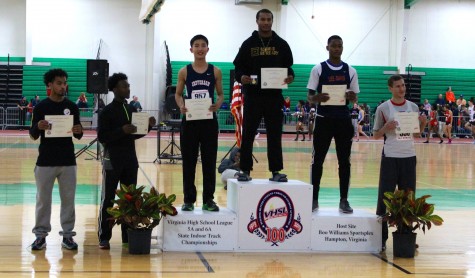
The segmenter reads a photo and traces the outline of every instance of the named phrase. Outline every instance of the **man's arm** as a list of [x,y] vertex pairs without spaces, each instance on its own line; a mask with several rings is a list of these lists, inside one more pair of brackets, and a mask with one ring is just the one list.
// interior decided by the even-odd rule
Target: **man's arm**
[[217,95],[217,99],[216,102],[211,105],[210,110],[210,111],[215,112],[221,107],[222,103],[224,100],[223,90],[222,83],[222,73],[220,69],[216,67],[214,67],[215,82],[215,86]]
[[182,67],[184,68],[181,68],[178,74],[178,78],[176,87],[175,98],[177,105],[180,109],[181,114],[185,114],[187,112],[187,108],[185,107],[185,103],[183,97],[183,92],[186,80],[186,75],[187,75],[186,71],[186,67]]
[[235,58],[233,62],[235,66],[235,80],[239,82],[244,85],[246,84],[250,84],[252,80],[251,79],[249,75],[249,72],[248,65],[250,57],[249,56],[246,52],[250,51],[247,46],[245,42],[244,42],[239,49],[238,53]]

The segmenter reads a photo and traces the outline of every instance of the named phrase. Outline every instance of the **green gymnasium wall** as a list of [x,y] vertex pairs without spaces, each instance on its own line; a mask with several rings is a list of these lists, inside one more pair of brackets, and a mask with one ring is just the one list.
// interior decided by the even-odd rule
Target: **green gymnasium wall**
[[[25,62],[25,57],[10,57],[10,62]],[[8,62],[8,57],[0,57],[0,62]]]
[[[25,65],[23,73],[23,94],[29,100],[38,94],[42,100],[46,96],[46,90],[42,79],[45,72],[49,69],[59,67],[64,69],[68,72],[69,98],[75,101],[81,92],[86,92],[87,85],[86,80],[87,59],[49,58],[34,58],[33,62],[51,63],[50,66]],[[421,99],[427,98],[431,103],[436,99],[438,94],[446,92],[447,86],[451,86],[457,98],[462,93],[466,99],[475,96],[475,69],[428,68],[418,67],[413,67],[411,71],[423,72]],[[387,71],[396,71],[398,67],[384,66],[354,66],[358,73],[360,86],[359,103],[368,103],[373,109],[381,100],[390,98],[387,88],[387,76],[382,72]],[[294,107],[299,99],[306,100],[308,76],[314,64],[298,64],[293,66],[296,76],[294,82],[283,92],[284,96],[289,96]],[[230,91],[230,72],[234,67],[231,62],[211,62],[222,70],[225,101],[229,103]],[[190,61],[172,61],[172,82],[175,86],[179,69],[188,64]],[[11,57],[9,61],[25,62],[25,57]],[[7,57],[0,57],[0,61],[7,62]]]
[[43,82],[43,74],[50,69],[57,68],[63,68],[68,74],[68,79],[69,99],[75,102],[81,92],[86,92],[87,84],[87,59],[74,59],[52,58],[34,58],[32,62],[43,63],[50,63],[50,66],[25,65],[23,71],[23,94],[29,102],[35,95],[39,95],[41,100],[42,99],[46,98],[46,88]]
[[462,93],[467,101],[472,97],[475,97],[475,69],[464,69],[442,68],[413,67],[411,71],[425,73],[422,79],[421,101],[428,99],[430,103],[434,102],[439,94],[443,94],[445,98],[445,93],[448,87],[451,86],[457,100]]

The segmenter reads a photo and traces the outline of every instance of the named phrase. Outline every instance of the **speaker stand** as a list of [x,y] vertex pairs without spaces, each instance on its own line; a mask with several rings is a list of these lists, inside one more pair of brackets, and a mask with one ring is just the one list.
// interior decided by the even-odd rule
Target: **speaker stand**
[[[97,138],[95,138],[87,145],[75,153],[75,157],[78,158],[81,154],[85,153],[91,157],[87,158],[85,159],[87,160],[92,160],[94,159],[98,161],[102,161],[102,154],[100,144]],[[95,143],[96,145],[96,152],[94,153],[93,151],[89,150]]]
[[[164,150],[160,152],[160,145],[161,137],[160,139],[161,130],[159,126],[157,129],[157,158],[152,162],[155,163],[161,164],[163,159],[164,160],[168,160],[168,163],[172,164],[176,164],[178,160],[182,160],[181,152],[181,148],[175,143],[175,132],[177,132],[176,128],[172,128],[168,131],[171,132],[171,140]],[[166,153],[166,152],[169,148],[170,149],[170,153]],[[179,152],[175,152],[175,147],[178,151]]]

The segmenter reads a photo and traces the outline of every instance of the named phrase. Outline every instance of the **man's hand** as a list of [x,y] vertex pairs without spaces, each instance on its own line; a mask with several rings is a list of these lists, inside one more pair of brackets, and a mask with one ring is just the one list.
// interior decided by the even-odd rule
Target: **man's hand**
[[72,132],[75,134],[81,134],[83,130],[82,127],[82,125],[78,124],[76,126],[75,124],[72,128]]
[[48,130],[50,128],[49,121],[45,120],[40,120],[38,123],[38,129],[43,130]]
[[149,120],[149,126],[152,127],[156,125],[156,119],[154,117],[150,117]]
[[291,84],[294,80],[294,76],[289,75],[285,80],[284,78],[284,84]]
[[241,78],[241,83],[244,84],[250,84],[252,80],[250,76],[246,75],[242,75]]
[[324,102],[328,101],[330,97],[329,96],[327,93],[317,93],[317,94],[310,96],[309,100],[314,103],[317,102]]
[[209,111],[213,112],[217,112],[219,109],[219,107],[215,104],[217,103],[213,103],[209,108]]
[[397,121],[392,120],[394,121],[390,121],[385,124],[384,125],[383,127],[384,131],[391,131],[396,129],[398,123],[397,122]]
[[184,106],[180,107],[180,110],[181,114],[186,114],[187,110],[188,111],[186,107],[183,105]]
[[135,125],[129,124],[125,124],[127,125],[122,126],[122,129],[125,134],[132,134],[136,132],[137,131],[137,127]]
[[345,98],[350,101],[352,102],[356,102],[357,98],[357,96],[355,92],[353,91],[347,91],[345,94]]

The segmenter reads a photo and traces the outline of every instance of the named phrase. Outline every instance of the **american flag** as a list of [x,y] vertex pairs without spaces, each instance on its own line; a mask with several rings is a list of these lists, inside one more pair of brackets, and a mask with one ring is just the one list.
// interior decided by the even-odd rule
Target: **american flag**
[[236,136],[237,147],[241,148],[242,130],[242,122],[243,118],[242,109],[243,101],[241,91],[241,84],[236,81],[233,85],[233,92],[231,104],[231,112],[233,115],[235,120],[236,126],[235,134]]

